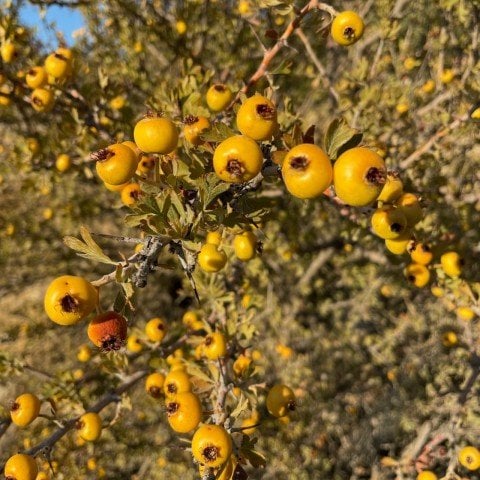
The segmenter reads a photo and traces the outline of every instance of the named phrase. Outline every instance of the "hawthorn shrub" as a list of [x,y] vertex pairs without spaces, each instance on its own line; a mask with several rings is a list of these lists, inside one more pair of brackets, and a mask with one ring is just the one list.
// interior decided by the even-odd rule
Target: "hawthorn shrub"
[[0,325],[0,466],[9,480],[174,478],[229,479],[478,478],[480,413],[478,404],[479,346],[478,228],[480,197],[478,171],[479,65],[478,61],[479,9],[475,2],[379,0],[375,2],[209,1],[169,2],[34,0],[44,10],[54,5],[81,10],[86,22],[70,48],[57,30],[58,45],[44,45],[36,31],[21,24],[19,11],[28,1],[3,1],[0,16],[0,192],[3,206],[0,216]]

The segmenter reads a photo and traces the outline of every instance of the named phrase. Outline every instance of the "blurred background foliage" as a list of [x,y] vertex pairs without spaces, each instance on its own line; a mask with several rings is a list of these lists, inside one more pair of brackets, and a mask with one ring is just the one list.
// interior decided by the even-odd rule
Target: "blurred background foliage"
[[[468,118],[480,98],[479,30],[480,4],[476,1],[332,1],[339,10],[353,9],[365,18],[366,32],[361,42],[345,50],[330,40],[328,13],[310,14],[270,66],[269,75],[253,88],[261,93],[270,85],[284,126],[316,126],[316,141],[320,144],[327,125],[339,115],[364,134],[364,143],[382,151],[390,168],[398,170],[408,190],[421,194],[425,215],[419,234],[440,252],[453,245],[467,260],[465,276],[469,284],[439,279],[445,294],[439,297],[406,284],[403,274],[404,263],[386,252],[382,242],[368,231],[368,215],[359,209],[353,217],[325,198],[304,203],[287,195],[281,185],[272,186],[274,206],[262,228],[263,256],[245,265],[231,258],[224,276],[240,312],[250,311],[257,333],[250,344],[262,354],[258,361],[258,383],[282,381],[296,389],[300,405],[288,424],[268,419],[257,432],[259,450],[267,457],[265,468],[252,472],[252,479],[364,479],[413,478],[423,446],[432,438],[445,437],[427,457],[427,466],[441,475],[455,466],[455,452],[464,444],[478,441],[480,430],[479,384],[474,382],[467,398],[462,393],[472,375],[478,374],[479,318],[467,322],[457,318],[457,307],[470,306],[477,314],[480,201],[480,153],[478,125]],[[225,82],[237,91],[262,62],[263,50],[273,45],[301,4],[287,1],[71,1],[83,15],[86,26],[76,35],[74,73],[68,81],[57,86],[54,110],[44,114],[32,110],[23,77],[30,67],[41,64],[49,52],[32,29],[21,25],[18,14],[23,1],[3,1],[0,13],[0,41],[14,41],[19,53],[14,62],[0,64],[10,105],[0,105],[0,269],[0,368],[5,380],[0,388],[0,404],[7,410],[9,401],[26,389],[68,400],[67,405],[88,404],[109,387],[100,381],[83,387],[74,381],[95,370],[106,377],[109,367],[98,355],[87,365],[80,364],[73,353],[87,340],[82,324],[63,330],[52,325],[42,311],[43,292],[50,279],[63,273],[83,275],[93,280],[109,270],[77,257],[61,243],[63,235],[76,235],[83,223],[93,232],[115,235],[132,234],[123,224],[126,211],[115,192],[106,191],[93,173],[90,153],[110,143],[131,139],[134,122],[149,108],[162,109],[179,122],[186,114],[208,114],[203,96],[212,81]],[[71,434],[57,444],[52,454],[58,479],[198,478],[184,444],[168,429],[161,406],[137,387],[122,402],[119,417],[96,445],[79,445]],[[174,325],[193,300],[190,287],[179,268],[157,272],[136,298],[135,324],[140,329],[149,317],[161,315]],[[0,438],[0,459],[45,437],[54,426],[42,418],[25,431],[12,428]],[[101,240],[106,253],[119,260],[133,252],[133,245]],[[64,173],[54,168],[57,155],[67,153],[74,164]],[[203,294],[215,298],[215,285],[210,285]],[[446,332],[455,332],[456,342],[446,341]],[[35,0],[46,8],[60,2]],[[107,420],[116,418],[113,407],[106,412]],[[55,378],[34,372],[39,366]],[[173,263],[169,254],[164,253],[160,261]],[[38,149],[31,149],[31,139],[38,141]]]

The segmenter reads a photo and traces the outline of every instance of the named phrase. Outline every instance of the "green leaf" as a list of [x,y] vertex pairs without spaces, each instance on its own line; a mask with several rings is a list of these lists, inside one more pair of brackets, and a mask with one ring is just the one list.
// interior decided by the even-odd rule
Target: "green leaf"
[[231,136],[237,135],[237,132],[225,124],[218,122],[213,124],[211,128],[207,131],[201,134],[200,137],[203,140],[209,142],[220,142]]
[[104,263],[113,265],[117,265],[117,263],[108,257],[94,240],[91,236],[89,231],[83,226],[79,228],[82,240],[69,236],[64,237],[64,242],[66,246],[76,251],[79,256],[83,257],[96,262]]
[[327,155],[334,161],[343,152],[358,145],[362,139],[362,134],[356,130],[348,126],[347,122],[343,118],[339,118],[333,120],[330,124],[325,135],[324,144]]

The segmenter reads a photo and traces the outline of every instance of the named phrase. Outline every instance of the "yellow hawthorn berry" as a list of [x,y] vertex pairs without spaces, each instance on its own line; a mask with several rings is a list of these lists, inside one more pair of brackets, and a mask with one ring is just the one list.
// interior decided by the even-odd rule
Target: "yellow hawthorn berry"
[[44,65],[46,73],[56,79],[62,79],[68,76],[71,70],[71,60],[66,57],[63,52],[57,51],[48,55],[45,61]]
[[442,344],[446,347],[451,347],[455,346],[458,342],[458,337],[455,331],[447,331],[442,334]]
[[135,143],[142,152],[149,153],[169,154],[174,151],[177,146],[178,140],[178,134],[177,127],[171,119],[164,117],[146,117],[139,121],[134,128],[134,137]]
[[423,214],[421,206],[418,198],[415,194],[409,193],[404,193],[396,200],[395,204],[399,210],[403,212],[406,218],[408,227],[412,227],[416,225],[423,218]]
[[437,475],[433,472],[428,470],[424,470],[417,475],[416,480],[436,480],[438,479]]
[[270,414],[275,417],[282,417],[286,415],[291,411],[295,410],[296,406],[295,399],[295,395],[293,391],[287,386],[281,384],[277,384],[270,389],[267,395],[266,399],[266,403],[267,409]]
[[460,464],[468,470],[473,471],[480,469],[480,451],[476,448],[472,446],[466,446],[461,449],[458,454],[458,459]]
[[233,99],[233,94],[229,87],[223,84],[213,84],[208,90],[206,96],[206,101],[208,108],[214,112],[218,112],[222,111],[227,108]]
[[216,331],[206,336],[203,343],[203,352],[205,357],[211,360],[216,360],[220,358],[225,356],[227,352],[227,343],[224,335],[220,332]]
[[262,359],[263,357],[263,355],[261,351],[254,349],[251,353],[252,358],[254,361],[258,361]]
[[440,259],[442,269],[445,274],[453,278],[459,277],[461,273],[463,265],[464,265],[464,261],[457,252],[453,251],[448,251],[443,254]]
[[387,206],[378,209],[372,214],[371,221],[372,229],[375,234],[381,238],[386,239],[392,239],[399,238],[405,230],[407,226],[407,219],[400,209]]
[[394,173],[388,171],[386,179],[379,196],[377,197],[377,201],[385,202],[386,203],[390,203],[398,199],[402,195],[403,191],[403,183],[398,176]]
[[176,20],[175,26],[176,30],[179,35],[183,35],[185,34],[187,30],[187,26],[186,22],[182,20],[178,20],[177,22]]
[[429,246],[423,243],[418,243],[412,242],[411,246],[408,248],[412,262],[423,265],[427,265],[433,260],[433,255]]
[[10,408],[10,413],[12,421],[14,424],[20,427],[26,427],[38,417],[40,411],[41,403],[36,395],[29,393],[25,393],[16,398]]
[[384,160],[376,153],[364,147],[357,147],[348,150],[339,156],[335,162],[333,169],[333,178],[336,195],[345,203],[352,206],[366,206],[373,202],[380,194],[386,179],[387,174]]
[[235,236],[233,243],[234,251],[237,258],[243,261],[247,261],[252,259],[256,253],[256,247],[257,241],[256,237],[254,233],[250,231],[247,231],[242,233]]
[[49,318],[56,323],[63,325],[71,325],[76,323],[90,314],[94,309],[98,302],[98,292],[94,286],[82,277],[65,275],[57,278],[50,283],[45,294],[44,301],[45,310]]
[[213,164],[215,172],[219,178],[226,182],[233,183],[242,183],[252,179],[260,172],[263,162],[263,155],[261,150],[257,143],[248,137],[241,135],[237,135],[228,138],[220,143],[215,150],[213,158]]
[[179,433],[187,433],[195,429],[200,422],[202,414],[202,408],[198,396],[191,392],[182,392],[166,401],[166,405],[167,419],[169,424],[173,430]]
[[136,334],[132,334],[128,336],[127,341],[127,345],[126,343],[127,350],[133,353],[138,353],[142,351],[143,349],[143,345],[142,343]]
[[109,104],[112,109],[115,110],[120,110],[124,107],[126,103],[126,98],[122,95],[118,95],[110,100]]
[[242,432],[246,435],[251,435],[255,433],[257,424],[258,424],[259,418],[257,418],[253,416],[252,416],[243,420],[241,424]]
[[282,358],[288,359],[292,356],[294,352],[293,349],[283,344],[279,344],[276,346],[276,350]]
[[142,194],[141,186],[137,183],[129,183],[123,187],[120,193],[122,203],[126,206],[132,206],[136,204]]
[[165,382],[166,376],[161,373],[155,372],[147,376],[145,384],[145,388],[148,394],[154,398],[160,398],[162,394]]
[[282,165],[282,174],[285,185],[289,193],[299,198],[304,199],[314,198],[320,195],[330,186],[333,176],[333,170],[329,158],[318,146],[311,144],[300,144],[291,149],[286,155]]
[[446,69],[441,73],[440,77],[440,81],[444,84],[448,84],[452,82],[455,77],[455,72],[451,69]]
[[31,137],[27,139],[27,147],[30,152],[34,155],[38,153],[40,150],[40,145],[39,141],[35,138],[33,137]]
[[405,275],[408,281],[413,285],[417,287],[421,288],[427,285],[430,279],[430,273],[426,266],[414,263],[412,263],[405,268]]
[[136,41],[134,44],[133,48],[134,52],[138,54],[139,53],[143,52],[143,48],[144,50],[142,43],[140,41]]
[[12,62],[17,56],[18,54],[16,46],[15,46],[12,42],[8,41],[4,43],[0,49],[0,55],[2,58],[3,62],[7,64]]
[[128,182],[118,185],[113,185],[103,182],[104,185],[107,190],[114,192],[121,192],[125,187],[129,185],[130,182]]
[[182,321],[185,326],[189,328],[192,328],[192,326],[195,322],[200,321],[200,317],[199,317],[198,313],[192,310],[189,310],[184,313],[182,317]]
[[392,297],[394,293],[394,292],[391,285],[382,285],[381,289],[380,287],[380,292],[383,297],[388,298]]
[[156,158],[152,156],[142,155],[139,160],[136,172],[137,175],[145,175],[147,174],[154,169],[157,162]]
[[402,115],[409,111],[409,104],[405,102],[399,102],[396,106],[395,108],[398,114]]
[[241,15],[247,15],[251,13],[251,5],[249,0],[239,0],[238,3],[238,13]]
[[234,362],[233,365],[233,370],[236,375],[240,377],[243,376],[250,366],[252,362],[252,359],[244,354],[240,354]]
[[48,89],[42,88],[37,88],[32,91],[31,98],[31,104],[34,109],[38,112],[46,112],[50,111],[53,106],[54,102],[54,95],[52,91]]
[[165,393],[166,397],[170,398],[180,393],[192,391],[191,390],[192,387],[189,375],[185,371],[179,370],[174,370],[176,371],[171,371],[167,374],[163,388]]
[[436,84],[434,80],[430,79],[423,84],[421,88],[422,92],[426,93],[427,94],[434,92],[436,88]]
[[334,41],[340,45],[347,46],[354,44],[356,42],[362,37],[364,29],[364,23],[361,17],[355,11],[344,11],[336,15],[331,26],[331,34]]
[[167,325],[164,319],[156,317],[151,319],[146,323],[145,328],[145,332],[149,340],[153,342],[161,342],[165,336],[167,329]]
[[221,425],[201,425],[196,431],[192,439],[192,453],[195,459],[200,463],[209,467],[218,467],[225,463],[229,458],[232,452],[232,440],[230,434]]
[[127,335],[127,321],[123,316],[113,311],[108,311],[94,317],[88,327],[87,334],[92,343],[106,352],[109,351],[119,350],[125,343]]
[[432,294],[436,297],[439,298],[443,297],[445,292],[444,291],[441,287],[436,286],[432,286],[431,289]]
[[113,144],[108,147],[95,152],[92,156],[96,161],[96,170],[98,175],[103,182],[113,185],[118,185],[123,184],[130,180],[136,170],[138,163],[137,157],[132,149],[125,145],[121,144]]
[[188,115],[184,120],[184,126],[183,130],[184,138],[191,144],[195,146],[201,145],[204,142],[201,138],[201,134],[210,128],[211,124],[207,117],[203,116],[196,116]]
[[413,239],[411,231],[407,229],[401,235],[396,238],[392,239],[385,239],[385,245],[388,251],[395,255],[401,255],[407,252],[408,246],[412,243]]
[[412,57],[408,57],[404,60],[403,64],[406,70],[409,71],[410,71],[417,67],[421,64],[421,61],[418,60]]
[[6,480],[35,480],[38,473],[38,467],[33,457],[29,455],[25,454],[15,454],[9,458],[5,464],[4,473]]
[[79,347],[77,354],[77,360],[83,363],[87,362],[91,359],[92,353],[91,349],[88,345],[84,344]]
[[102,429],[102,423],[101,418],[98,413],[92,412],[87,412],[79,418],[79,419],[76,423],[76,428],[79,435],[82,439],[86,441],[93,442],[99,439],[101,435]]
[[227,261],[227,256],[223,250],[218,249],[217,245],[211,244],[204,244],[201,249],[198,255],[198,263],[201,269],[208,273],[212,273],[220,271],[225,265]]
[[236,119],[237,127],[243,135],[258,141],[270,140],[274,134],[277,128],[277,111],[275,105],[269,99],[257,94],[247,99],[246,99],[237,112]]
[[456,308],[456,313],[458,317],[462,320],[467,321],[471,321],[475,316],[475,312],[469,307],[463,306]]
[[72,163],[69,155],[65,154],[62,154],[58,155],[55,162],[55,166],[57,170],[58,171],[62,173],[66,171],[70,168]]
[[40,471],[35,478],[35,480],[50,480],[50,477],[48,473],[43,471]]
[[205,243],[219,246],[221,242],[222,238],[222,234],[220,230],[215,230],[217,231],[212,231],[207,233],[206,239]]
[[46,207],[48,208],[43,209],[42,211],[42,215],[43,219],[47,221],[51,219],[52,219],[54,213],[52,208]]
[[48,75],[43,66],[35,66],[28,70],[25,76],[25,80],[28,87],[32,89],[40,88],[47,84],[48,79]]

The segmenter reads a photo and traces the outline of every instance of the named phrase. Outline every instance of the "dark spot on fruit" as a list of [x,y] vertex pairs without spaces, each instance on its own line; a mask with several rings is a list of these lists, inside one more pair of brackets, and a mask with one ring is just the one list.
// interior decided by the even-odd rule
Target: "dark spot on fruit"
[[398,233],[402,231],[403,230],[403,226],[401,224],[397,223],[392,223],[390,227],[390,230],[395,233]]
[[[154,386],[149,388],[148,393],[154,398],[160,398],[161,396],[161,389],[157,387]],[[167,408],[168,410],[168,405]]]
[[375,167],[371,167],[367,172],[366,176],[365,177],[368,183],[369,183],[373,185],[381,185],[385,183],[386,179],[386,171]]
[[352,27],[346,27],[343,34],[345,38],[350,39],[356,38],[355,37],[355,29]]
[[170,416],[171,415],[175,414],[178,410],[180,406],[179,403],[175,402],[169,402],[166,407],[167,414]]
[[287,407],[290,411],[295,411],[296,407],[296,402],[293,400],[292,400],[288,402]]
[[265,120],[271,120],[275,118],[276,110],[276,109],[266,104],[260,104],[256,106],[256,108],[257,114],[263,118]]
[[79,303],[74,297],[69,294],[67,294],[62,298],[60,303],[63,311],[67,313],[71,313],[76,311],[78,308],[78,303]]
[[305,170],[309,164],[310,162],[306,156],[296,156],[298,157],[293,157],[290,161],[290,165],[292,169],[297,170]]
[[226,169],[228,173],[235,177],[241,177],[242,175],[245,171],[245,169],[242,163],[237,159],[230,159],[227,164]]
[[213,462],[217,459],[219,452],[217,447],[213,446],[208,446],[203,450],[202,455],[205,459],[207,463],[212,462]]
[[114,351],[118,351],[124,344],[124,339],[118,338],[117,336],[113,335],[107,335],[102,339],[101,344],[101,350],[105,352]]
[[226,88],[223,84],[216,84],[215,83],[214,88],[217,92],[223,92],[227,89]]

